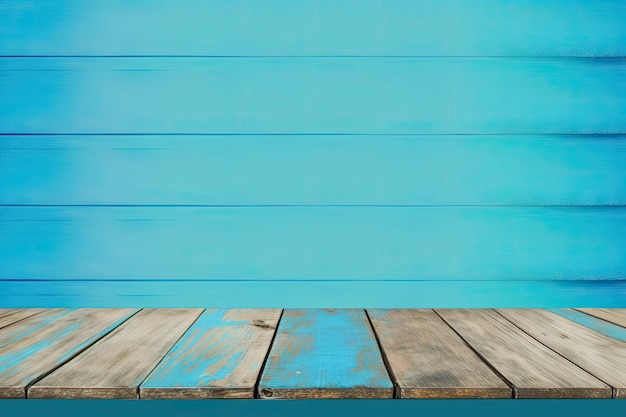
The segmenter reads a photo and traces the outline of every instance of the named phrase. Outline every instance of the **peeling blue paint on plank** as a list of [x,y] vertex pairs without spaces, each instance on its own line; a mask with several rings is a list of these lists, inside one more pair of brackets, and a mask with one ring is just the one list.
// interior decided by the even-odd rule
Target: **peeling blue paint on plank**
[[588,328],[596,331],[610,337],[626,342],[626,328],[619,326],[595,317],[572,309],[550,309],[547,310],[571,320]]
[[318,134],[626,134],[626,59],[488,58],[190,58],[7,58],[0,61],[0,133],[140,133]]
[[259,391],[261,398],[278,398],[357,397],[392,397],[393,386],[383,362],[378,346],[368,320],[363,310],[317,310],[295,309],[284,311],[272,348],[259,383]]
[[256,136],[5,136],[0,142],[0,204],[78,205],[392,205],[626,205],[626,136],[432,136],[428,135],[406,136],[381,135],[369,136]]
[[138,310],[136,309],[101,310],[97,309],[53,309],[5,327],[0,332],[0,398],[24,397],[25,387],[33,381],[60,366],[115,328]]
[[626,276],[626,207],[260,207],[250,206],[211,208],[185,207],[1,207],[0,213],[0,279],[203,279],[226,280],[420,280],[617,280]]
[[260,371],[270,346],[282,310],[259,310],[249,309],[225,310],[207,309],[188,330],[140,386],[140,398],[254,398],[254,389]]
[[59,0],[48,2],[32,0],[3,0],[0,6],[0,54],[57,55],[381,55],[541,55],[626,56],[626,27],[626,5],[620,0],[365,0],[301,0],[296,2],[240,0],[220,1],[188,0],[126,1],[122,0],[92,1]]

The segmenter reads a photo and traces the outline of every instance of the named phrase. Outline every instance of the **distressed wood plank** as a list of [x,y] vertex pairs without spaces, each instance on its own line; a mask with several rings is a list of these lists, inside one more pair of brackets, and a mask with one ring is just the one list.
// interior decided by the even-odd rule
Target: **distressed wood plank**
[[95,133],[99,134],[120,133],[149,134],[154,133],[295,134],[622,134],[626,132],[626,60],[503,58],[263,58],[5,58],[0,64],[0,133]]
[[0,328],[2,328],[31,316],[35,315],[45,310],[39,309],[0,309]]
[[115,281],[114,285],[109,281],[79,280],[61,281],[0,281],[0,302],[7,306],[16,308],[34,305],[49,307],[64,305],[79,307],[124,307],[130,305],[141,305],[145,307],[178,307],[182,305],[206,305],[216,308],[238,308],[242,306],[249,308],[361,308],[366,305],[375,308],[479,308],[489,305],[526,308],[531,307],[557,307],[571,305],[589,305],[589,301],[606,306],[621,306],[626,298],[626,281],[554,281],[550,280],[520,281],[449,281],[407,280],[403,281],[381,280],[376,281],[356,280],[259,280],[253,281],[219,280],[179,280],[167,281],[137,279],[125,281]]
[[527,280],[610,280],[626,275],[626,207],[262,207],[0,207],[0,279],[131,279],[269,280],[338,279],[351,280],[516,280],[522,277]]
[[152,2],[115,0],[100,2],[65,0],[46,2],[34,0],[0,1],[0,54],[9,55],[341,55],[507,55],[626,56],[625,37],[626,6],[620,0],[518,0],[514,2],[503,0],[365,0],[303,0],[286,4],[282,0],[249,1],[157,0]]
[[585,313],[601,319],[615,324],[626,328],[626,309],[616,308],[582,308],[576,309]]
[[569,319],[586,327],[613,338],[626,343],[626,328],[619,326],[598,318],[573,309],[549,309],[548,311]]
[[524,310],[514,309],[498,310],[502,315],[533,337],[606,383],[612,386],[615,398],[626,398],[626,343],[604,335],[575,322],[548,311],[535,309]]
[[138,398],[138,386],[198,317],[202,309],[144,309],[89,349],[68,363],[29,388],[28,398]]
[[112,330],[134,313],[136,309],[81,309],[77,310],[51,309],[20,321],[0,330],[0,398],[24,398],[26,394],[26,387],[49,372],[59,367]]
[[500,315],[496,311],[480,309],[474,310],[437,310],[438,313],[476,352],[513,385],[515,398],[611,398],[611,388],[523,332]]
[[383,362],[375,337],[363,310],[303,310],[284,310],[278,330],[258,387],[260,397],[277,399],[284,398],[300,399],[305,398],[391,398],[393,394],[393,386]]
[[256,381],[269,349],[281,313],[279,309],[265,310],[245,309],[221,310],[207,309],[171,350],[140,386],[140,397],[172,399],[187,398],[254,398]]
[[399,398],[511,398],[512,392],[508,385],[493,372],[440,317],[431,310],[413,309],[409,310],[367,310],[386,359],[389,370],[398,389],[396,393]]
[[175,136],[4,136],[0,142],[0,204],[85,205],[151,204],[210,205],[338,205],[611,205],[626,204],[626,136],[510,136],[426,135],[398,136],[389,135],[323,136],[282,135],[256,136]]

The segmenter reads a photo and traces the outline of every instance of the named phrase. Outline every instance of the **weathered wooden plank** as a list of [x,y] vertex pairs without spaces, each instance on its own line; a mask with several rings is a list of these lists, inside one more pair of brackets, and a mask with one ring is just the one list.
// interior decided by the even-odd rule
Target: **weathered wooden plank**
[[440,317],[431,310],[413,309],[409,310],[367,310],[393,380],[397,388],[396,394],[400,398],[511,398],[512,392],[508,385],[493,372]]
[[573,309],[549,309],[548,311],[562,316],[591,329],[613,338],[626,342],[626,328],[611,323],[606,321]]
[[154,133],[295,134],[619,134],[626,132],[626,60],[503,58],[308,58],[7,58],[0,61],[0,133],[132,133],[139,134]]
[[503,0],[385,0],[303,0],[286,5],[282,0],[249,1],[157,0],[149,3],[118,0],[99,2],[64,0],[44,2],[34,0],[0,1],[0,54],[55,55],[372,55],[535,55],[626,56],[625,37],[626,6],[619,0],[518,0],[514,2]]
[[610,279],[626,275],[626,207],[155,207],[0,207],[0,279],[146,279],[287,280],[317,279],[372,280],[446,280],[567,279],[571,280]]
[[393,386],[383,362],[375,337],[363,310],[297,310],[284,310],[272,348],[260,380],[258,389],[260,398],[391,398],[393,394]]
[[527,310],[499,310],[501,314],[527,333],[582,368],[613,387],[614,398],[626,398],[626,343],[599,333],[573,321],[544,310],[531,309]]
[[0,328],[4,327],[39,313],[43,311],[42,309],[0,309]]
[[560,307],[570,305],[587,305],[591,302],[606,306],[621,306],[626,298],[626,281],[472,281],[350,280],[259,280],[255,281],[201,280],[190,280],[166,281],[137,279],[117,282],[88,280],[52,281],[0,281],[0,301],[4,305],[16,308],[35,305],[46,307],[65,305],[76,307],[125,307],[129,305],[141,305],[145,307],[178,307],[182,305],[209,305],[215,308],[237,308],[243,305],[249,308],[359,308],[366,306],[377,308],[480,308],[489,305],[522,308]]
[[137,310],[131,309],[83,309],[77,310],[51,309],[20,321],[0,330],[0,398],[24,398],[26,394],[26,387],[49,372],[59,367],[116,327]]
[[579,308],[578,310],[590,315],[626,328],[626,309],[618,308]]
[[206,310],[171,350],[140,386],[140,398],[166,398],[170,399],[187,398],[254,398],[256,381],[271,344],[281,313],[280,309],[264,310],[245,309],[223,310]]
[[501,316],[496,311],[483,309],[471,310],[444,310],[435,310],[476,352],[513,385],[515,398],[611,398],[611,388],[523,332]]
[[138,398],[138,386],[198,317],[203,309],[144,309],[89,349],[68,363],[29,388],[28,398]]
[[85,205],[146,205],[150,204],[211,205],[339,205],[609,205],[626,204],[626,136],[511,136],[425,135],[401,136],[387,135],[323,136],[282,135],[256,136],[4,136],[0,142],[0,204]]

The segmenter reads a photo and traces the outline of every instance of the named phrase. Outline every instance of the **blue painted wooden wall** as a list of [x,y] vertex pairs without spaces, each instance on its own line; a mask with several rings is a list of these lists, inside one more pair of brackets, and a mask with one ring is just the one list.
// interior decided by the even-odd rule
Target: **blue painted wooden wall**
[[619,0],[303,0],[288,2],[276,0],[0,1],[0,293],[4,305],[25,286],[38,282],[70,293],[93,281],[112,287],[142,279],[147,296],[158,279],[162,293],[187,280],[205,281],[206,299],[223,306],[244,307],[255,284],[264,287],[262,306],[293,306],[295,282],[321,283],[325,293],[355,294],[375,281],[388,292],[370,295],[365,306],[391,306],[418,282],[497,281],[620,281],[626,276],[626,4]]

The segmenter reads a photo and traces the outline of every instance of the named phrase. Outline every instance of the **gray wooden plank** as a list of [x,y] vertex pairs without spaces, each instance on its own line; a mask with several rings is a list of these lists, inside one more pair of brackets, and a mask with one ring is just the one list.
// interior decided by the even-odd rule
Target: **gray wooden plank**
[[39,313],[43,311],[42,309],[0,309],[0,328],[4,327],[21,320]]
[[0,398],[25,398],[27,386],[63,364],[112,330],[134,313],[137,309],[81,309],[77,310],[59,309],[50,309],[15,323],[0,330]]
[[606,383],[612,386],[615,398],[626,398],[626,343],[600,333],[559,315],[544,310],[532,309],[523,310],[519,309],[504,309],[498,311],[505,317],[517,326],[533,337]]
[[259,398],[290,398],[294,399],[313,398],[391,398],[393,394],[393,386],[385,367],[371,327],[363,310],[301,309],[284,311],[272,348],[259,383]]
[[626,328],[626,309],[622,308],[580,308],[575,310],[577,310],[598,318]]
[[476,352],[513,385],[515,398],[611,398],[611,388],[523,332],[500,315],[496,311],[483,309],[469,310],[450,309],[452,310],[438,309],[437,312]]
[[202,312],[202,309],[144,309],[116,329],[106,337],[74,359],[29,388],[28,398],[138,398],[138,387],[141,383]]
[[205,311],[183,336],[140,386],[140,398],[165,398],[169,399],[188,398],[254,398],[256,381],[270,347],[281,313],[281,309],[243,309],[221,310],[211,309]]
[[379,341],[393,380],[397,387],[396,395],[400,398],[512,398],[512,389],[487,366],[445,322],[431,310],[415,309],[406,310],[367,310]]

